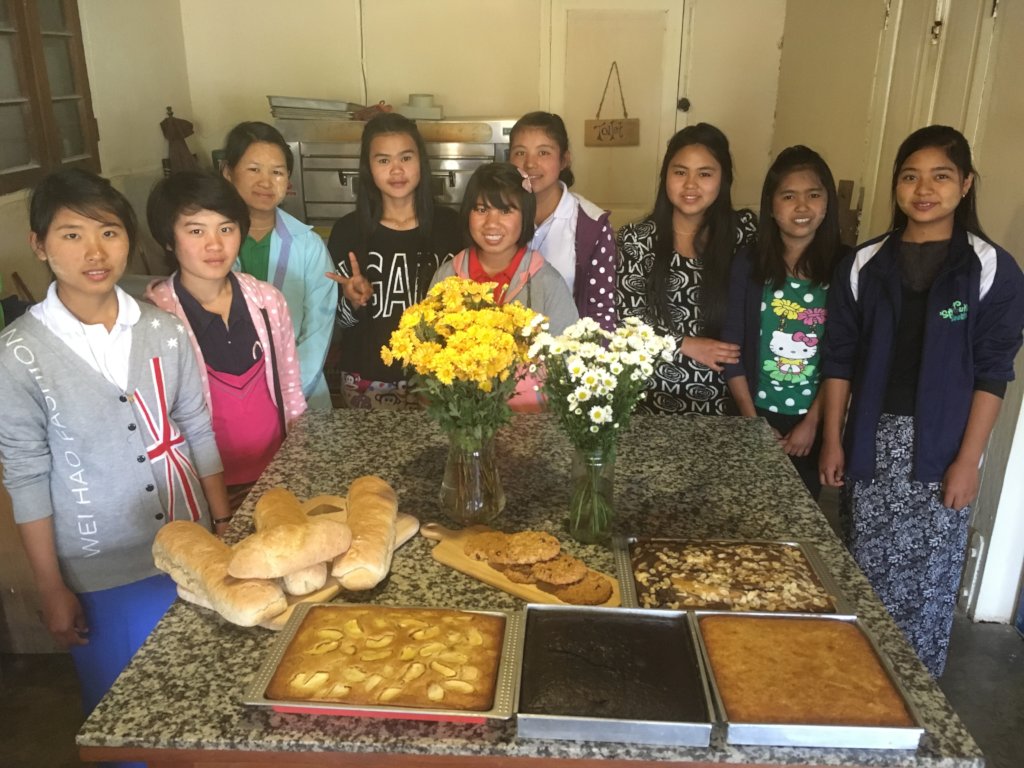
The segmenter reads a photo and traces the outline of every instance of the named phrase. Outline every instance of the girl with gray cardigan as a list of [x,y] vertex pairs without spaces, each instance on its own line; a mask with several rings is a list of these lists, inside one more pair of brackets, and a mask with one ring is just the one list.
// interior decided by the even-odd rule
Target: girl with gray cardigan
[[136,219],[128,202],[108,181],[83,170],[67,169],[48,176],[33,193],[30,212],[31,248],[54,276],[45,299],[0,333],[0,398],[5,413],[0,421],[0,454],[16,520],[41,597],[43,620],[57,644],[70,649],[80,681],[85,712],[92,710],[174,599],[174,583],[152,565],[151,545],[158,530],[172,519],[195,521],[222,531],[229,520],[221,465],[193,353],[184,327],[170,314],[137,302],[116,286],[135,243]]

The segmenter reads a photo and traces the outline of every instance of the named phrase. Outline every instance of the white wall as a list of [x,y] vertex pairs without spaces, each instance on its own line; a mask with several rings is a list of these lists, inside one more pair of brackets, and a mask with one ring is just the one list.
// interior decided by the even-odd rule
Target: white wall
[[304,0],[300,3],[283,3],[276,0],[180,0],[180,13],[188,80],[192,101],[191,120],[196,124],[197,136],[189,142],[205,166],[210,164],[210,150],[220,147],[223,139],[232,126],[243,120],[271,120],[266,95],[282,95],[352,100],[361,93],[357,0]]
[[[1001,3],[997,21],[994,63],[979,134],[975,147],[975,164],[980,173],[978,192],[979,218],[988,235],[1017,257],[1018,263],[1024,264],[1024,199],[1019,174],[1024,167],[1024,144],[1021,140],[1021,127],[1024,123],[1024,93],[1020,81],[1022,61],[1020,42],[1024,37],[1024,3]],[[990,453],[1004,456],[1006,464],[998,467],[997,475],[1002,478],[999,498],[981,499],[999,507],[990,539],[990,547],[973,615],[978,620],[1006,621],[1012,618],[1024,560],[1024,450],[1024,411],[1020,411],[1024,380],[1024,354],[1019,354],[1016,367],[1018,380],[1011,385],[1004,402],[1003,411],[994,431]]]
[[785,23],[772,150],[772,158],[789,145],[804,144],[818,151],[829,165],[837,182],[846,178],[855,182],[854,201],[862,187],[878,44],[885,17],[885,3],[881,0],[866,2],[842,2],[814,0],[787,0],[785,11]]
[[396,106],[406,103],[410,93],[434,93],[446,117],[517,115],[537,107],[540,58],[540,0],[447,0],[425,4],[422,0],[376,0],[364,3],[361,19],[357,0],[303,0],[301,7],[272,0],[180,0],[194,119],[199,129],[196,145],[202,149],[205,161],[234,124],[246,119],[270,120],[267,94],[358,101],[364,100],[363,69],[365,65],[366,103],[385,101]]

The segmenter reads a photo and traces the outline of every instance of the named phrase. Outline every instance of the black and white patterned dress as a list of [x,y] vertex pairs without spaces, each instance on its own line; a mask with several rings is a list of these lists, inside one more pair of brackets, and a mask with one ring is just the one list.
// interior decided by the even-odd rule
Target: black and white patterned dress
[[[618,235],[619,264],[617,274],[616,304],[619,317],[637,316],[661,333],[673,336],[678,340],[685,336],[704,336],[704,327],[700,311],[700,293],[704,267],[702,258],[685,258],[673,251],[667,285],[670,322],[668,326],[656,319],[653,306],[649,308],[646,293],[647,281],[654,264],[656,223],[649,219],[623,226]],[[723,375],[685,356],[677,348],[672,362],[658,362],[644,400],[636,407],[640,413],[689,413],[719,415],[725,414],[730,400]],[[737,245],[753,242],[756,235],[756,218],[750,210],[739,211],[736,238]]]

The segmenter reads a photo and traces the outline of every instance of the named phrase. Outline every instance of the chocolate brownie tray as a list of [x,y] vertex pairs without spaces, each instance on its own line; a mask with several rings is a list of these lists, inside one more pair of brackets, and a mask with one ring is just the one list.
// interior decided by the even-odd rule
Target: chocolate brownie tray
[[323,603],[300,605],[281,632],[245,692],[242,703],[282,712],[476,723],[512,717],[520,661],[518,654],[522,615],[515,611],[478,611],[417,607]]
[[615,537],[613,546],[623,606],[679,610],[709,610],[826,613],[846,613],[847,607],[840,591],[812,545],[795,541],[743,540],[700,540],[657,538]]
[[685,612],[611,608],[555,606],[531,604],[526,607],[522,647],[522,670],[516,704],[518,737],[527,738],[701,746],[709,746],[712,727],[712,708],[708,683],[700,663],[692,618]]
[[918,714],[911,705],[890,664],[855,616],[835,614],[827,615],[696,611],[697,643],[709,681],[718,719],[724,724],[727,744],[880,749],[917,749],[923,732]]

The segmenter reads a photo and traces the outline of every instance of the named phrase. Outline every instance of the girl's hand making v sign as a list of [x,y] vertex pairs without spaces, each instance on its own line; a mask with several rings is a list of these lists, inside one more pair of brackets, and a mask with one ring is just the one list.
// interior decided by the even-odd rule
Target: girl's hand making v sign
[[345,298],[353,308],[358,309],[367,305],[373,296],[373,286],[361,273],[355,253],[350,251],[348,255],[351,269],[351,276],[347,277],[343,274],[338,272],[325,272],[326,277],[338,283],[341,287]]

